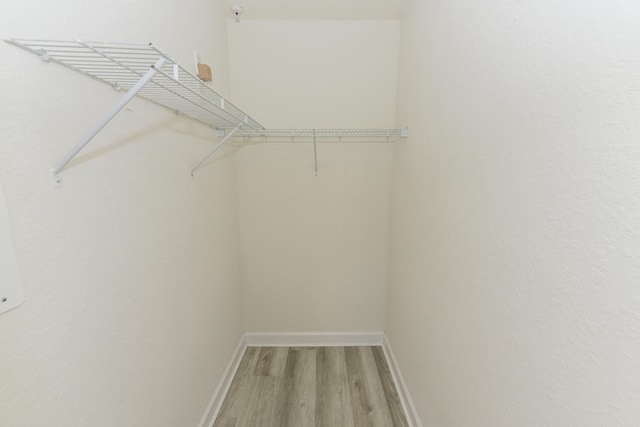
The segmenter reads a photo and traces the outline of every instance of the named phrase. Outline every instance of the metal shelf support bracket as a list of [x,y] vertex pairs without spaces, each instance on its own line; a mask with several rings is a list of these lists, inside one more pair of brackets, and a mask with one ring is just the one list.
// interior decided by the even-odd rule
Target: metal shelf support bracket
[[194,177],[194,172],[200,168],[207,160],[227,142],[241,127],[243,124],[241,123],[236,127],[228,134],[208,153],[196,166],[192,168],[191,172],[191,176]]
[[136,95],[156,74],[156,68],[160,68],[168,60],[162,56],[141,78],[116,104],[108,114],[73,148],[56,166],[52,171],[56,182],[58,185],[62,184],[61,172],[72,159],[100,132]]

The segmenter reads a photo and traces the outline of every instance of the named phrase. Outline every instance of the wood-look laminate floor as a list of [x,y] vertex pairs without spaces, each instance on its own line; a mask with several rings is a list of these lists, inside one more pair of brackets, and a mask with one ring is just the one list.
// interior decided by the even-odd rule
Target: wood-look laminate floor
[[213,427],[407,427],[406,419],[381,347],[287,347],[267,348],[249,347],[244,355],[216,421]]

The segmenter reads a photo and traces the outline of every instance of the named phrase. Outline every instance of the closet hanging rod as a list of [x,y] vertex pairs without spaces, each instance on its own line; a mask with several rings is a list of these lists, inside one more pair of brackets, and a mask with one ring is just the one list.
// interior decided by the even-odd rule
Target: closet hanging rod
[[352,142],[354,141],[369,142],[379,141],[386,142],[392,142],[409,136],[409,130],[406,126],[405,128],[373,129],[267,129],[262,129],[260,132],[249,129],[241,129],[235,132],[234,138],[244,138],[249,139],[254,138],[287,140],[291,140],[313,142],[314,139],[327,139]]
[[216,152],[233,136],[235,132],[239,130],[242,124],[240,124],[229,133],[210,151],[197,165],[192,168],[191,173],[192,178],[196,170],[197,170]]

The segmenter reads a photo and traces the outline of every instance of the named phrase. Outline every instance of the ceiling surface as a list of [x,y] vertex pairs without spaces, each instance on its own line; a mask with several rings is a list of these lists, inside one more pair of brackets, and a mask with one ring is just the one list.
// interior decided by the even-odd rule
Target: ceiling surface
[[403,0],[226,0],[229,8],[229,17],[232,18],[231,5],[236,4],[243,6],[243,12],[240,19],[271,19],[294,20],[373,20],[400,19]]

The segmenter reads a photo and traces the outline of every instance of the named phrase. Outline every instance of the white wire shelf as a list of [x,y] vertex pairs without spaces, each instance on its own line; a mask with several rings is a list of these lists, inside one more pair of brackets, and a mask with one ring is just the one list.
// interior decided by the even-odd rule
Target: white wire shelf
[[273,140],[278,140],[313,141],[314,138],[326,141],[363,142],[392,142],[404,137],[408,137],[408,128],[400,129],[263,129],[259,131],[248,129],[240,129],[233,135],[235,139],[243,138],[248,139],[257,138]]
[[[154,68],[156,73],[144,87],[140,89],[137,95],[164,106],[178,113],[186,115],[215,128],[235,127],[241,124],[243,128],[258,130],[263,128],[259,123],[223,97],[170,57],[152,44],[66,41],[16,39],[7,39],[6,41],[23,48],[39,56],[46,61],[54,61],[82,73],[103,81],[120,90],[128,91],[141,79],[150,68]],[[159,58],[165,58],[164,63],[160,66],[155,65]]]
[[215,91],[192,73],[176,62],[168,55],[152,44],[45,40],[25,39],[5,39],[5,41],[38,55],[42,60],[55,62],[111,85],[115,89],[127,92],[112,109],[52,170],[57,183],[61,183],[60,173],[73,158],[137,95],[167,108],[179,114],[190,117],[217,130],[217,136],[223,139],[191,170],[192,174],[232,137],[236,140],[250,140],[254,138],[275,141],[313,141],[317,175],[317,158],[315,145],[318,141],[343,142],[363,141],[370,142],[391,142],[408,135],[408,129],[266,129],[258,122]]

